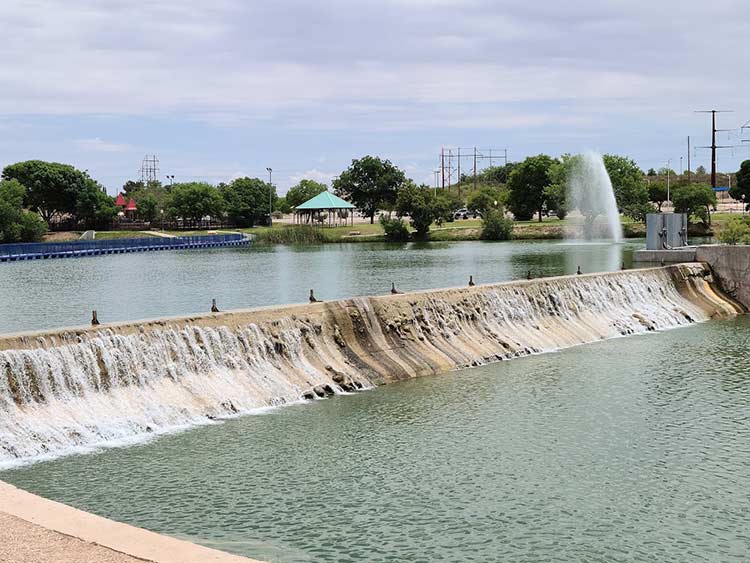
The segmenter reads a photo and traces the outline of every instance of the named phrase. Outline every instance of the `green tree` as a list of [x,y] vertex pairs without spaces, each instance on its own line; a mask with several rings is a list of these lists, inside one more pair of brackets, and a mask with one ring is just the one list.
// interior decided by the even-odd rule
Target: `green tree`
[[483,218],[481,236],[482,240],[508,240],[512,237],[513,221],[505,216],[504,210],[491,208],[487,210]]
[[117,212],[117,208],[114,204],[114,199],[105,193],[103,189],[92,180],[88,180],[91,182],[86,189],[79,192],[76,203],[75,215],[78,221],[83,223],[86,228],[105,227],[109,227]]
[[32,242],[40,240],[47,229],[47,225],[37,213],[28,211],[23,209],[23,201],[26,189],[16,180],[2,180],[0,184],[0,243],[23,242]]
[[507,192],[502,191],[496,187],[488,186],[484,186],[470,193],[467,199],[467,208],[469,211],[476,212],[483,214],[490,210],[503,205],[507,197]]
[[6,180],[16,179],[25,189],[24,205],[30,209],[39,213],[45,221],[50,222],[53,217],[65,214],[75,215],[79,197],[91,190],[93,180],[85,173],[65,164],[35,160],[30,160],[9,165],[3,170],[2,178]]
[[277,198],[275,209],[283,214],[287,214],[291,213],[292,209],[289,203],[287,198],[282,196]]
[[216,187],[204,182],[191,182],[185,183],[173,184],[167,203],[170,215],[195,223],[200,223],[204,216],[216,217],[222,213],[224,208],[224,201]]
[[661,212],[662,205],[666,201],[668,196],[667,191],[666,183],[653,181],[648,185],[648,191],[649,201],[657,205],[658,212]]
[[445,190],[440,190],[434,198],[434,205],[435,223],[441,226],[443,222],[451,220],[454,212],[462,206],[462,200],[456,193]]
[[536,156],[528,157],[516,167],[512,171],[508,180],[508,186],[510,190],[508,201],[508,207],[517,220],[528,220],[532,218],[535,212],[538,212],[539,221],[542,222],[542,215],[546,201],[545,189],[550,183],[550,170],[554,160],[547,155],[541,154]]
[[423,238],[428,235],[430,226],[434,221],[436,217],[435,198],[430,190],[429,186],[417,186],[413,181],[407,181],[405,185],[400,189],[397,197],[395,209],[398,217],[410,216],[411,226],[415,229],[417,237]]
[[603,161],[610,178],[619,210],[626,215],[637,220],[642,220],[644,211],[648,208],[649,198],[643,172],[631,158],[616,155],[604,154]]
[[710,209],[716,206],[716,195],[712,188],[707,184],[691,184],[676,188],[671,194],[674,206],[675,212],[680,213],[686,213],[690,222],[692,217],[697,217],[705,224],[710,225]]
[[357,160],[353,160],[351,166],[340,175],[333,183],[334,190],[337,195],[352,202],[360,211],[364,215],[370,217],[370,222],[374,224],[374,217],[378,210],[392,208],[395,204],[399,189],[403,186],[406,180],[404,173],[389,161],[370,156],[366,156]]
[[408,228],[402,218],[389,218],[385,216],[380,216],[380,225],[383,227],[385,239],[392,242],[399,242],[406,241],[411,237]]
[[653,168],[649,168],[647,172],[647,176],[652,177],[657,175],[657,173],[655,169]]
[[296,207],[317,195],[327,190],[327,185],[308,179],[304,179],[288,190],[286,197],[286,201],[290,207]]
[[222,189],[222,195],[228,215],[231,221],[240,227],[251,227],[267,218],[269,213],[269,197],[272,209],[276,206],[277,197],[275,189],[267,183],[257,178],[245,178],[236,179]]
[[729,190],[729,195],[736,200],[745,202],[746,209],[750,209],[750,160],[746,160],[741,163],[740,168],[736,174],[736,180],[735,185]]

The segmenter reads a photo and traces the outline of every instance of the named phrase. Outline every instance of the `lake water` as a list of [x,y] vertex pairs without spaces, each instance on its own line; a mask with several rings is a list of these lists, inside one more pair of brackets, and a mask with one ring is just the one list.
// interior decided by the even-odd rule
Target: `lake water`
[[221,309],[245,308],[307,301],[309,289],[314,288],[319,299],[327,300],[389,292],[392,280],[403,291],[466,285],[471,274],[478,284],[525,278],[530,269],[535,277],[574,273],[579,265],[584,272],[614,270],[631,263],[633,249],[643,247],[643,241],[637,240],[620,245],[590,244],[569,245],[556,241],[417,243],[403,244],[351,243],[296,247],[259,245],[251,248],[140,253],[73,259],[19,262],[0,264],[0,333],[52,328],[88,324],[94,308],[102,322],[108,322],[207,312],[214,297]]
[[[112,518],[238,553],[276,562],[508,561],[611,562],[650,562],[747,561],[750,550],[750,371],[747,367],[750,319],[740,317],[647,336],[624,338],[398,384],[190,430],[143,445],[54,461],[0,473],[0,477],[37,493]],[[477,253],[464,263],[488,277],[504,263],[506,275],[517,275],[538,259],[540,266],[550,260],[530,245],[488,247],[525,249],[490,262],[479,246],[465,245]],[[401,270],[375,267],[367,250],[338,250],[344,272],[359,263],[380,275]],[[416,259],[437,276],[450,266],[424,252]],[[304,279],[329,280],[317,268]],[[447,276],[427,282],[447,286]],[[350,279],[335,287],[352,289]],[[326,250],[305,255],[324,257]],[[365,280],[354,289],[365,292]],[[407,274],[400,281],[409,288]]]

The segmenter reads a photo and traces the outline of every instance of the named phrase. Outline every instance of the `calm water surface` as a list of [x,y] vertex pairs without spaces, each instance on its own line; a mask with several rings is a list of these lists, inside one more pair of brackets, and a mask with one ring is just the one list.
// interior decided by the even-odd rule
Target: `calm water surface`
[[407,244],[351,243],[299,247],[277,246],[257,246],[247,249],[222,249],[141,253],[74,259],[5,263],[0,265],[0,333],[88,324],[92,309],[98,310],[100,320],[108,322],[207,312],[212,298],[216,298],[221,309],[228,309],[305,302],[310,288],[315,288],[317,297],[324,300],[389,292],[393,280],[402,291],[465,285],[471,273],[479,284],[525,277],[530,269],[536,275],[556,275],[575,272],[578,265],[586,272],[620,269],[622,261],[630,264],[633,249],[643,246],[643,241],[636,240],[620,245],[594,244],[567,245],[557,241],[492,243],[486,242],[418,243]]
[[[565,351],[465,370],[234,420],[162,438],[150,444],[64,459],[2,473],[0,477],[33,491],[112,518],[264,560],[280,562],[492,561],[645,562],[748,561],[750,550],[750,372],[747,368],[750,320],[713,322],[660,334],[612,340]],[[535,255],[532,246],[492,263],[480,252],[467,262],[487,273],[503,262],[511,273],[526,269]],[[341,261],[370,263],[365,250],[338,251]],[[444,271],[426,252],[421,259],[437,274]],[[399,271],[390,265],[381,272]]]

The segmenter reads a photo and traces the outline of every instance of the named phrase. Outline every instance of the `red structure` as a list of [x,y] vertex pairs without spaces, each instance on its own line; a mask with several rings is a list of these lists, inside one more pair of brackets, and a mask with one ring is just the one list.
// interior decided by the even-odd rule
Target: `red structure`
[[115,200],[115,204],[117,207],[124,208],[126,207],[126,202],[124,197],[122,193],[118,193],[118,195]]

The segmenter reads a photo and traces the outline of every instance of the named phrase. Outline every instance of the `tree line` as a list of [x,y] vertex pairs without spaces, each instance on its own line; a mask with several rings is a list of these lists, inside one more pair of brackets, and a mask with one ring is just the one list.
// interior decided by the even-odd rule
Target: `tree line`
[[[464,206],[483,217],[487,238],[508,238],[510,230],[506,210],[517,221],[541,220],[545,215],[565,218],[571,205],[567,200],[567,179],[578,156],[565,154],[558,158],[540,153],[518,162],[487,168],[474,177],[462,176],[458,184],[447,190],[435,190],[423,184],[417,184],[388,160],[369,155],[357,159],[332,182],[333,192],[351,202],[372,224],[379,213],[384,227],[393,239],[409,235],[404,219],[408,218],[416,237],[428,237],[430,226],[452,220],[455,210]],[[65,221],[78,228],[110,228],[118,212],[113,197],[87,172],[66,164],[31,160],[5,166],[0,177],[0,242],[39,240],[53,221]],[[147,223],[163,220],[198,226],[208,216],[240,227],[250,227],[265,223],[270,211],[285,213],[326,189],[327,185],[308,179],[301,180],[282,197],[278,196],[274,186],[258,178],[242,177],[227,183],[183,182],[168,185],[157,182],[127,181],[122,188],[124,195],[137,203],[137,219]],[[667,197],[666,185],[657,171],[643,172],[631,158],[607,154],[602,158],[612,183],[619,212],[641,222],[647,213],[660,210]],[[676,175],[669,193],[676,211],[689,213],[691,219],[709,223],[711,210],[717,203],[712,188],[703,182],[687,183],[684,175]],[[742,163],[729,195],[750,205],[750,164],[750,160]]]

